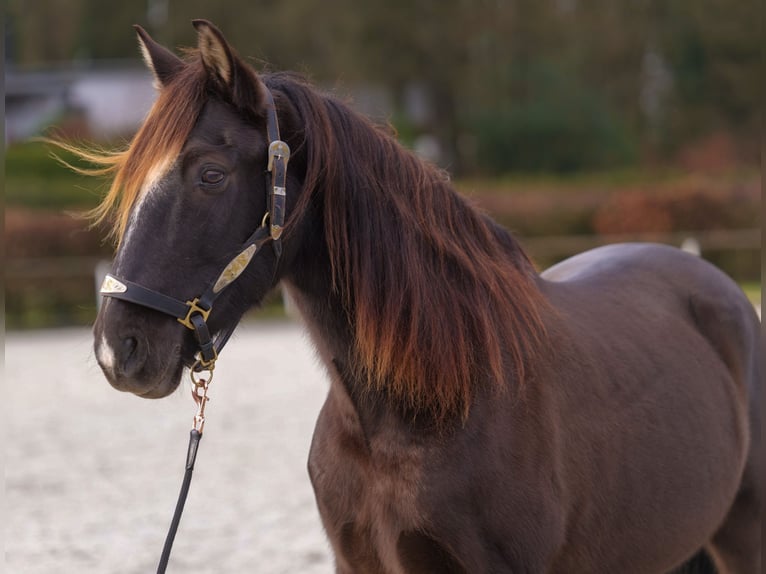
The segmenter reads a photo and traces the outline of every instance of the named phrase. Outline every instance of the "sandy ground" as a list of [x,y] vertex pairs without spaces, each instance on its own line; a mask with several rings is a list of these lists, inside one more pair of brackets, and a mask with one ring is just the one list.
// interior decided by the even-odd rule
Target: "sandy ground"
[[[6,565],[8,573],[154,573],[180,485],[191,421],[195,408],[187,387],[164,400],[150,401],[114,391],[102,376],[91,351],[91,336],[87,329],[8,334],[6,341],[5,427],[6,433]],[[325,376],[299,326],[287,324],[242,325],[223,354],[211,385],[208,418],[189,498],[176,541],[168,573],[331,573],[334,568],[316,508],[306,466],[313,426],[327,390]]]
[[[194,405],[186,386],[167,399],[152,402],[113,390],[102,376],[91,351],[91,336],[88,329],[9,333],[6,338],[4,407],[6,488],[5,544],[7,572],[15,574],[60,573],[154,573],[179,488]],[[242,325],[222,355],[211,388],[207,422],[191,490],[168,570],[172,573],[332,573],[332,561],[315,505],[305,465],[314,425],[328,386],[323,372],[298,324]]]

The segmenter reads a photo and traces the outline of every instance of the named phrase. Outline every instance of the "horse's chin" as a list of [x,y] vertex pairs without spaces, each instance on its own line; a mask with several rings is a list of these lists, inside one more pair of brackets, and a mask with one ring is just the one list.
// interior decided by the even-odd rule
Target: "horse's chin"
[[133,390],[132,392],[137,396],[141,398],[152,399],[158,399],[166,397],[176,391],[180,384],[184,368],[183,364],[179,364],[171,374],[164,375],[162,378],[158,379],[154,385],[150,385],[146,390],[140,391]]
[[184,371],[185,363],[176,353],[170,353],[171,357],[164,361],[151,361],[134,377],[127,377],[121,376],[108,367],[101,365],[105,377],[111,386],[119,391],[131,393],[141,398],[152,399],[158,399],[166,397],[173,393],[180,385]]

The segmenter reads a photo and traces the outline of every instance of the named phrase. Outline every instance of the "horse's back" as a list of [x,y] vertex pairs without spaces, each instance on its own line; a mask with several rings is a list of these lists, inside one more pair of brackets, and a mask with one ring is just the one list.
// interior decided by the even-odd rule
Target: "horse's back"
[[758,346],[760,323],[752,305],[737,284],[717,268],[700,258],[669,246],[655,244],[627,243],[597,248],[565,260],[542,273],[541,277],[548,282],[561,285],[576,299],[578,294],[593,294],[600,302],[608,305],[610,300],[623,308],[625,313],[639,314],[650,307],[676,313],[689,318],[718,354],[735,378],[747,385],[749,396],[755,396],[759,379]]
[[[665,245],[630,243],[606,246],[588,251],[559,263],[541,274],[553,296],[554,303],[566,314],[584,310],[577,320],[585,319],[585,327],[597,332],[601,326],[612,325],[629,331],[633,326],[654,331],[656,340],[660,341],[668,335],[662,331],[674,318],[692,327],[713,350],[741,391],[751,410],[751,423],[758,423],[758,400],[761,376],[760,321],[753,306],[736,283],[719,269],[699,257]],[[622,314],[625,321],[614,321],[614,314]]]
[[[683,547],[683,531],[705,545],[745,488],[751,494],[759,469],[756,459],[759,439],[757,388],[759,381],[759,321],[752,306],[735,282],[704,260],[671,247],[647,244],[624,244],[599,248],[568,259],[542,274],[541,287],[559,313],[571,346],[559,354],[580,354],[577,364],[592,365],[580,387],[576,382],[560,407],[565,420],[583,392],[602,405],[591,413],[598,423],[569,420],[570,430],[584,435],[571,449],[607,460],[612,456],[633,471],[619,470],[590,478],[600,480],[598,496],[615,496],[614,507],[637,505],[637,514],[646,525],[653,524],[652,505],[663,509],[666,523],[655,523],[657,533],[662,532],[667,548],[674,542]],[[599,435],[599,425],[608,426],[623,434]],[[631,480],[630,473],[645,474],[642,481]]]

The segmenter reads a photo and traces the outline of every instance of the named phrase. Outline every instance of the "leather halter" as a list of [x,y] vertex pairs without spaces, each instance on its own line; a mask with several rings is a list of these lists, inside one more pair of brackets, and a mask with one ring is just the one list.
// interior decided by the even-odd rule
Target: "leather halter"
[[290,151],[289,146],[281,140],[275,103],[270,91],[266,89],[267,134],[269,141],[267,170],[271,173],[269,200],[269,209],[264,216],[260,225],[243,244],[238,253],[224,268],[218,276],[201,295],[185,302],[143,286],[126,279],[107,274],[100,289],[101,295],[134,303],[175,317],[180,323],[194,332],[199,348],[198,359],[191,368],[196,371],[211,370],[219,353],[230,337],[233,328],[223,331],[213,340],[207,324],[208,317],[218,296],[242,274],[262,246],[271,240],[276,258],[274,269],[276,273],[282,252],[281,237],[284,226],[286,197],[286,177]]

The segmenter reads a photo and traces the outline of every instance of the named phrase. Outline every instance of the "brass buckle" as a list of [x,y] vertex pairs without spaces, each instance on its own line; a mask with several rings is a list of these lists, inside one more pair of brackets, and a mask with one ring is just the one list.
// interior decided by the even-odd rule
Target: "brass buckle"
[[185,302],[189,309],[184,319],[178,318],[177,321],[194,332],[195,328],[191,321],[191,317],[195,312],[200,314],[205,322],[206,322],[211,311],[211,309],[206,309],[199,306],[199,298],[193,298],[195,299]]
[[270,173],[273,169],[274,159],[278,157],[283,159],[285,164],[285,170],[291,154],[288,144],[280,140],[271,141],[268,151],[268,160],[267,169]]
[[195,377],[194,373],[198,373],[202,371],[210,371],[211,375],[218,357],[218,353],[215,347],[212,347],[213,357],[209,360],[203,359],[200,352],[197,353],[197,358],[195,362],[192,367],[192,381]]

